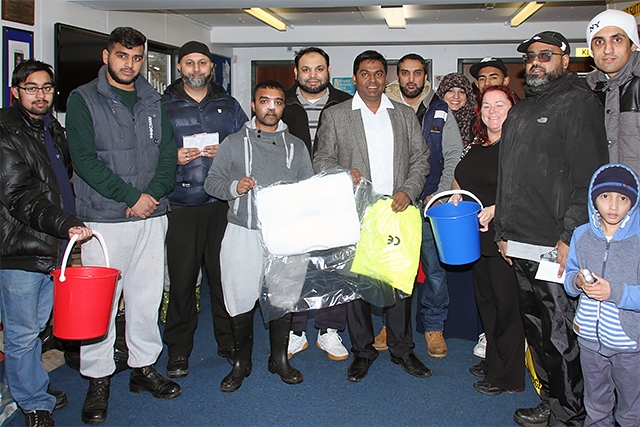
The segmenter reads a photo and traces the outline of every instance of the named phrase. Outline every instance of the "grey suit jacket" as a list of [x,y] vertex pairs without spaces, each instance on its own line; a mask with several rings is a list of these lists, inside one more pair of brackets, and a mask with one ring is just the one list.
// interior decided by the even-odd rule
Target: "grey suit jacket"
[[[322,123],[317,132],[317,150],[314,156],[313,163],[315,172],[341,168],[346,169],[357,168],[367,180],[371,180],[371,176],[366,137],[361,111],[352,109],[352,100],[348,100],[325,110],[322,116]],[[423,138],[420,125],[411,107],[392,101],[394,108],[388,110],[394,137],[394,192],[403,191],[419,206],[418,200],[429,172],[429,150]]]

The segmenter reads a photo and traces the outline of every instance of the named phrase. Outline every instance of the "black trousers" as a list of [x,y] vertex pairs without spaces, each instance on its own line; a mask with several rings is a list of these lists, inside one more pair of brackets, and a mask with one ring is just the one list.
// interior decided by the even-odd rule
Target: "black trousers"
[[[346,320],[346,308],[344,304],[334,306],[320,309],[316,313],[314,324],[315,328],[321,330],[331,328],[340,331],[345,330]],[[306,331],[307,325],[308,312],[298,312],[293,314],[292,319],[291,330],[295,332],[301,332]]]
[[195,207],[182,207],[172,206],[172,211],[168,214],[167,251],[167,260],[170,279],[169,301],[163,339],[168,348],[169,357],[182,356],[189,356],[193,347],[193,339],[198,321],[195,289],[199,272],[204,264],[209,284],[213,318],[214,334],[219,348],[229,350],[233,348],[233,336],[230,319],[224,303],[220,274],[220,248],[227,222],[226,218],[228,207],[226,202],[215,202]]
[[551,410],[549,426],[582,426],[585,416],[585,410],[583,404],[583,382],[577,337],[573,330],[573,321],[578,300],[568,297],[562,284],[537,280],[535,276],[539,263],[518,258],[513,259],[519,291],[519,301],[526,337],[531,351],[536,373],[542,383],[541,399],[549,403]]
[[[401,299],[398,296],[396,304],[385,308],[386,317],[387,345],[392,356],[401,358],[413,352],[415,345],[412,339],[411,322],[411,298]],[[352,346],[351,350],[355,357],[362,357],[372,360],[377,358],[378,352],[372,345],[375,339],[371,315],[371,307],[369,303],[359,299],[346,304],[347,308],[347,322]]]
[[524,376],[525,372],[524,359],[524,331],[518,303],[518,288],[514,269],[499,256],[483,256],[473,265],[474,287],[477,306],[484,327],[487,344],[486,355],[484,363],[487,374],[485,380],[495,386],[508,390],[519,390],[524,388]]

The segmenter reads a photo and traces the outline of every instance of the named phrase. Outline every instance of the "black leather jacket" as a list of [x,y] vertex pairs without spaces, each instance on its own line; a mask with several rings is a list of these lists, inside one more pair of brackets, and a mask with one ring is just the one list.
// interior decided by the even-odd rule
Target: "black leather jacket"
[[[68,231],[71,227],[84,225],[80,220],[63,210],[61,192],[44,143],[44,122],[30,117],[19,103],[11,107],[0,110],[0,212],[1,248],[0,269],[17,269],[33,272],[48,273],[59,266],[61,255],[61,239],[68,237]],[[64,129],[53,117],[49,130],[53,136],[55,148],[61,156],[70,177],[72,169]]]

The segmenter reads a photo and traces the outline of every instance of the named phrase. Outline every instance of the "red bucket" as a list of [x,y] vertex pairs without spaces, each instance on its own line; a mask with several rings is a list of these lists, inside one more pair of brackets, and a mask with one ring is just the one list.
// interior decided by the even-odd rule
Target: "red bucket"
[[62,268],[51,271],[54,281],[53,332],[56,337],[64,339],[77,340],[91,339],[101,337],[107,333],[115,290],[120,271],[109,267],[109,257],[103,238],[98,232],[94,231],[103,249],[107,267],[94,266],[66,268],[68,257],[75,241],[78,237],[74,235],[67,247],[62,263]]

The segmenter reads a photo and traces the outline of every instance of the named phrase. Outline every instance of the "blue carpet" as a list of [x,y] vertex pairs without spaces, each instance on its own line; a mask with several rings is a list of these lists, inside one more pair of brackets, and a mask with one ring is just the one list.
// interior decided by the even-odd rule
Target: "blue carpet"
[[[252,373],[236,393],[222,393],[218,388],[221,380],[230,370],[230,365],[217,355],[211,322],[210,308],[204,303],[195,340],[195,347],[191,356],[189,377],[177,380],[182,387],[182,395],[170,401],[155,400],[149,393],[135,394],[128,391],[129,373],[125,371],[112,378],[109,414],[104,426],[426,426],[513,426],[512,413],[519,407],[537,406],[539,400],[528,380],[526,390],[522,393],[489,397],[476,392],[472,384],[476,379],[467,369],[481,360],[471,354],[475,342],[460,339],[448,338],[449,356],[439,361],[428,357],[424,337],[415,333],[416,355],[432,369],[433,377],[421,379],[411,376],[390,361],[388,351],[382,352],[370,369],[368,376],[360,384],[346,381],[346,371],[350,360],[339,362],[331,361],[315,344],[317,332],[313,327],[313,317],[309,321],[309,348],[293,357],[290,363],[304,373],[304,383],[289,386],[267,370],[268,336],[258,312],[255,322],[255,341]],[[50,373],[52,389],[67,391],[69,405],[53,414],[57,426],[83,426],[80,415],[88,382],[72,369],[63,366]],[[164,375],[167,358],[165,350],[157,363],[158,371]],[[10,426],[24,425],[22,415],[11,419]],[[380,327],[380,317],[374,317],[376,332]],[[348,349],[348,335],[345,331],[342,335]],[[202,301],[209,301],[204,288]]]

